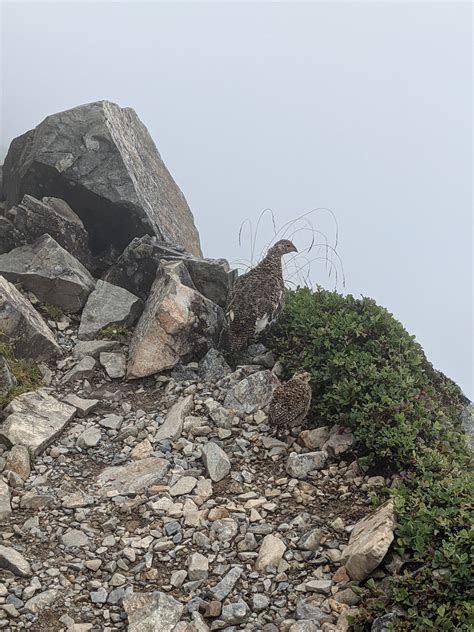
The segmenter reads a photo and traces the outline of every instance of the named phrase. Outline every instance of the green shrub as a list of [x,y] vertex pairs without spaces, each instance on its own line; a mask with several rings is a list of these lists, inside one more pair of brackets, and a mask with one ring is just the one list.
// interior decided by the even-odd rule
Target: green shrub
[[14,357],[10,342],[4,339],[0,341],[0,355],[4,356],[9,369],[12,374],[16,379],[17,383],[6,395],[0,397],[0,408],[6,406],[12,399],[25,392],[36,389],[41,384],[41,373],[38,367],[33,363],[22,359],[18,359]]
[[474,595],[472,575],[474,566],[474,478],[468,464],[471,457],[459,419],[465,402],[459,387],[432,367],[419,344],[388,311],[366,297],[360,300],[321,290],[314,293],[305,289],[288,292],[286,306],[281,318],[268,337],[269,344],[278,354],[287,376],[303,368],[312,374],[313,403],[309,419],[316,425],[340,423],[351,427],[358,442],[357,451],[368,462],[402,474],[401,485],[388,491],[394,496],[397,519],[393,549],[406,559],[402,572],[379,583],[370,580],[353,627],[356,632],[368,631],[376,617],[396,609],[404,615],[391,623],[390,629],[404,631],[469,631],[474,629]]
[[366,455],[369,462],[389,465],[395,470],[405,469],[416,463],[424,450],[433,448],[442,453],[463,451],[463,440],[459,432],[459,417],[463,402],[461,391],[455,384],[437,372],[427,360],[420,345],[389,312],[368,298],[358,299],[323,290],[312,292],[306,288],[288,292],[285,309],[278,323],[269,334],[268,342],[277,353],[288,376],[297,370],[305,369],[312,374],[313,401],[309,419],[313,425],[340,424],[351,427],[357,440],[360,454]]
[[46,317],[53,321],[58,322],[62,320],[64,316],[64,312],[58,306],[49,304],[45,304],[41,306],[42,311],[45,313]]
[[395,607],[402,610],[404,615],[393,624],[393,630],[424,632],[472,630],[474,619],[474,585],[473,580],[474,558],[474,478],[470,472],[453,465],[442,475],[438,473],[411,476],[403,486],[393,491],[397,520],[394,548],[400,555],[409,556],[401,575],[390,578],[386,591],[382,592],[375,585],[366,596],[354,629],[359,632],[370,628],[370,622],[379,614]]
[[123,337],[127,335],[129,331],[126,325],[109,325],[101,330],[99,333],[99,338],[105,339],[118,340]]

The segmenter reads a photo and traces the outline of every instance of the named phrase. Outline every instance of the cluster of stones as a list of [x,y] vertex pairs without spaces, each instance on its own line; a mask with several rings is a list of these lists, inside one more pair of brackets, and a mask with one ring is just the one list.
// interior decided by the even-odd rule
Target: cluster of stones
[[[2,334],[10,339],[15,356],[37,362],[43,377],[42,388],[16,396],[4,409],[0,432],[0,630],[66,630],[191,632],[253,630],[269,632],[345,631],[358,603],[361,581],[397,570],[401,562],[387,553],[393,539],[394,515],[390,501],[371,514],[368,505],[373,491],[391,481],[362,475],[352,453],[354,438],[349,430],[340,426],[290,430],[286,442],[273,438],[266,415],[279,370],[272,353],[259,344],[249,350],[247,363],[232,371],[216,347],[223,321],[223,309],[235,275],[225,260],[203,260],[191,213],[136,113],[103,101],[47,118],[38,128],[13,141],[6,160],[0,196],[4,213],[0,220],[0,314]],[[4,357],[0,366],[0,391],[4,397],[16,384]],[[52,320],[51,305],[65,313]]]

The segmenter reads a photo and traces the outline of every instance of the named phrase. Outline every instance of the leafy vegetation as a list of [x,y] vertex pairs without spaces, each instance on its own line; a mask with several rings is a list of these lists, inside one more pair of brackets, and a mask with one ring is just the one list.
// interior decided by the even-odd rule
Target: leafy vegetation
[[397,516],[394,549],[405,561],[400,573],[378,584],[371,580],[366,583],[366,592],[353,628],[359,632],[368,630],[375,617],[394,610],[403,614],[390,624],[393,630],[433,631],[472,630],[474,615],[474,588],[472,578],[474,563],[474,478],[469,468],[470,456],[459,420],[465,401],[459,388],[431,366],[419,344],[389,312],[368,298],[357,299],[322,290],[299,289],[288,293],[286,307],[280,320],[269,336],[269,344],[278,354],[288,377],[296,370],[305,369],[312,374],[313,402],[310,417],[318,425],[338,423],[351,427],[358,442],[357,448],[365,464],[401,473],[401,485],[388,491],[394,498]]
[[35,364],[25,360],[15,358],[12,349],[11,344],[5,340],[0,340],[0,355],[5,358],[9,370],[16,379],[17,384],[5,395],[0,397],[0,408],[6,406],[12,399],[25,392],[36,389],[41,382],[41,373],[39,369]]
[[58,306],[49,304],[45,304],[41,306],[42,310],[49,319],[57,322],[62,320],[64,316],[64,312]]
[[118,340],[125,336],[129,333],[128,327],[124,325],[111,325],[102,329],[99,333],[99,338],[103,339]]
[[448,455],[453,450],[462,449],[463,440],[459,432],[460,424],[457,420],[464,404],[460,389],[452,382],[437,372],[427,360],[420,345],[389,312],[368,298],[358,299],[323,290],[313,292],[306,288],[288,292],[285,311],[270,335],[269,344],[278,354],[288,377],[296,370],[306,369],[312,376],[313,401],[310,418],[317,425],[340,423],[351,428],[368,463],[390,464],[396,471],[411,467],[417,462],[425,447]]

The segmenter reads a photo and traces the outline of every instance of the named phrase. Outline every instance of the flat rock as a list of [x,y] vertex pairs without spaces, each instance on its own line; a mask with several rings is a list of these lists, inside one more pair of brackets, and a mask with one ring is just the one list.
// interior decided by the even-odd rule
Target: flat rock
[[117,350],[119,347],[119,342],[112,340],[91,340],[89,341],[78,341],[73,350],[72,357],[80,359],[86,356],[90,356],[94,358],[98,358],[101,352],[109,352]]
[[239,412],[247,414],[253,413],[260,409],[265,407],[270,401],[276,384],[276,379],[270,371],[267,370],[254,373],[240,381],[228,391],[224,400],[224,407]]
[[12,512],[10,500],[10,492],[9,487],[4,481],[0,479],[0,522],[6,522],[10,517]]
[[152,632],[156,630],[158,632],[172,632],[180,619],[184,609],[182,604],[172,597],[162,592],[157,591],[145,593],[133,593],[126,596],[123,600],[123,608],[127,614],[129,623],[128,628],[129,632]]
[[230,461],[226,453],[214,442],[210,441],[202,446],[202,458],[208,474],[212,481],[217,482],[223,479],[229,474],[231,467]]
[[164,459],[157,457],[149,457],[120,466],[114,466],[105,468],[97,478],[97,483],[99,486],[99,493],[101,496],[134,495],[144,490],[148,487],[152,485],[163,481],[169,468],[169,463]]
[[324,451],[317,451],[313,452],[298,454],[293,452],[289,455],[286,466],[286,472],[294,478],[303,479],[312,471],[324,468],[328,457],[328,453]]
[[185,418],[191,410],[193,405],[193,395],[189,395],[177,402],[173,405],[167,414],[164,422],[160,427],[155,435],[155,439],[157,442],[169,439],[175,441],[180,437],[182,432]]
[[194,225],[193,217],[184,197],[166,168],[146,128],[132,108],[122,108],[108,101],[98,101],[49,116],[34,129],[13,140],[4,163],[5,189],[7,209],[18,203],[24,192],[39,197],[46,195],[62,197],[81,219],[90,236],[90,245],[94,254],[102,251],[111,243],[121,251],[134,237],[149,233],[185,247],[191,254],[201,255],[198,233]]
[[36,311],[28,300],[8,281],[0,275],[0,329],[11,341],[15,356],[35,361],[44,361],[60,354],[61,350],[52,332],[42,317]]
[[189,580],[194,581],[201,581],[207,578],[208,574],[209,566],[209,562],[207,557],[198,552],[194,552],[196,553],[191,554],[188,560],[188,576]]
[[63,400],[65,403],[75,407],[79,417],[83,417],[87,415],[95,409],[99,403],[99,399],[88,399],[82,398],[74,394],[68,394]]
[[333,455],[338,456],[346,452],[353,446],[355,439],[353,434],[350,429],[339,425],[336,425],[331,428],[328,439],[324,444],[322,449]]
[[13,283],[21,283],[23,287],[33,292],[42,303],[57,306],[66,312],[76,312],[81,310],[94,287],[96,282],[86,268],[76,259],[57,243],[49,234],[45,234],[31,244],[21,246],[8,253],[0,255],[0,274]]
[[29,577],[32,573],[30,563],[25,559],[21,553],[10,547],[0,545],[0,568],[8,570],[20,577]]
[[62,591],[59,589],[52,588],[38,594],[28,600],[25,604],[26,609],[36,614],[48,608],[56,602],[60,596]]
[[134,379],[152,375],[200,357],[217,343],[224,316],[222,308],[202,296],[195,288],[183,261],[164,262],[160,265],[145,308],[132,337],[129,352],[129,360],[127,370],[127,379]]
[[171,496],[180,496],[190,494],[195,487],[197,483],[197,478],[190,476],[183,476],[175,483],[171,487],[169,491]]
[[124,354],[115,352],[101,352],[99,357],[100,363],[104,368],[108,376],[113,379],[119,379],[124,377],[126,372],[126,357]]
[[61,538],[62,543],[67,547],[71,548],[76,547],[78,548],[87,546],[89,543],[89,539],[87,535],[83,531],[75,529],[69,529]]
[[43,451],[61,432],[65,426],[74,416],[76,412],[75,408],[63,402],[60,402],[50,395],[48,389],[40,389],[36,391],[25,393],[16,398],[6,407],[5,412],[8,415],[0,428],[0,438],[6,441],[8,445],[20,444],[27,447],[32,455],[36,455]]
[[279,538],[271,534],[267,534],[264,538],[261,545],[255,565],[255,570],[262,573],[266,573],[270,571],[276,571],[281,560],[287,548],[284,542]]
[[96,360],[89,356],[85,356],[74,365],[63,377],[62,382],[65,383],[90,378],[94,374],[94,370],[97,364]]
[[118,325],[129,327],[133,325],[139,317],[143,307],[142,301],[136,296],[124,289],[113,285],[103,280],[99,280],[93,292],[90,294],[82,314],[79,330],[79,338],[86,340],[91,340],[105,328]]
[[378,566],[385,556],[394,538],[395,518],[393,501],[390,499],[373,512],[359,521],[352,530],[348,545],[342,553],[341,562],[345,567],[350,578],[357,581],[362,581]]
[[77,439],[76,444],[79,448],[84,449],[94,447],[100,442],[101,438],[101,432],[99,428],[93,427],[89,427],[81,433]]
[[15,228],[19,232],[26,243],[32,243],[44,234],[48,234],[69,253],[89,269],[92,262],[91,254],[88,245],[88,235],[81,220],[65,201],[55,197],[44,197],[41,201],[29,195],[24,195],[20,203],[9,209],[8,214]]
[[239,567],[232,567],[226,574],[214,587],[210,588],[210,593],[214,599],[218,601],[222,601],[231,593],[233,589],[240,577],[243,571],[243,569]]

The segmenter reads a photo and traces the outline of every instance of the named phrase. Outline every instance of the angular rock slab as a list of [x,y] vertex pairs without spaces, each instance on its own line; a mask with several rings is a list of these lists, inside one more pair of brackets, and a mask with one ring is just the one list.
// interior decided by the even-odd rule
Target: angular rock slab
[[29,577],[32,573],[30,563],[25,559],[21,553],[10,547],[0,545],[0,567],[8,570],[20,577]]
[[279,538],[271,534],[267,534],[263,539],[255,565],[255,570],[262,573],[267,573],[270,571],[276,571],[281,560],[287,548],[284,542]]
[[347,572],[351,579],[362,582],[381,562],[385,556],[394,538],[395,518],[393,500],[390,499],[373,512],[359,521],[352,530],[348,545],[342,552],[341,563],[345,565]]
[[29,301],[25,299],[12,283],[8,282],[4,277],[0,275],[0,329],[11,341],[15,356],[36,361],[44,361],[60,354],[61,350],[53,334],[42,317],[38,314]]
[[79,338],[86,340],[92,340],[103,329],[110,326],[121,325],[128,327],[133,325],[139,317],[143,307],[142,301],[136,296],[124,289],[113,285],[103,280],[99,280],[93,292],[90,294],[82,314],[79,330]]
[[224,317],[222,308],[208,300],[195,290],[184,263],[180,262],[163,262],[159,269],[144,311],[134,332],[130,345],[127,378],[132,379],[148,376],[174,367],[179,363],[200,357],[216,344]]
[[270,371],[267,370],[263,371],[259,371],[238,382],[232,389],[228,391],[224,401],[224,407],[242,413],[248,414],[253,413],[267,405],[270,401],[275,387],[277,383],[276,379]]
[[133,593],[126,596],[123,600],[123,607],[128,617],[129,623],[128,632],[172,632],[182,615],[184,608],[180,602],[165,593],[158,591],[145,593]]
[[75,415],[76,409],[72,406],[57,400],[49,394],[49,390],[44,388],[33,392],[25,393],[16,398],[6,407],[5,412],[8,416],[0,427],[0,439],[4,440],[10,445],[20,444],[26,447],[33,456],[41,452],[58,436],[65,426]]
[[88,235],[81,220],[65,201],[55,197],[44,197],[41,201],[29,195],[25,195],[19,204],[9,209],[8,216],[12,221],[15,228],[22,236],[24,242],[31,243],[46,233],[48,234],[68,252],[82,263],[87,268],[91,267],[92,257],[88,245]]
[[202,446],[202,459],[206,467],[208,474],[212,481],[217,482],[226,477],[229,473],[231,468],[231,464],[227,455],[215,442],[210,441]]
[[181,436],[186,415],[191,411],[193,403],[193,395],[189,395],[174,404],[167,414],[164,422],[160,427],[155,435],[155,439],[157,442],[169,439],[175,441]]
[[311,452],[299,454],[292,452],[288,458],[286,466],[286,472],[294,478],[301,479],[305,478],[312,471],[324,468],[326,464],[328,456],[328,453],[324,451],[314,451],[316,452]]
[[236,269],[231,271],[228,262],[224,259],[204,259],[192,256],[183,249],[158,240],[150,235],[134,238],[117,260],[107,271],[102,278],[109,282],[121,286],[145,300],[148,296],[156,276],[161,261],[177,261],[182,260],[186,267],[194,286],[202,295],[218,305],[225,307],[227,298],[237,273]]
[[135,237],[150,232],[158,237],[181,245],[197,256],[201,255],[199,236],[190,210],[184,197],[165,166],[146,128],[132,109],[122,108],[106,100],[84,105],[49,116],[34,129],[13,140],[4,163],[5,188],[7,209],[19,202],[25,193],[38,197],[46,195],[59,197],[67,202],[81,218],[90,236],[90,245],[93,253],[102,252],[110,243],[121,250]]
[[49,235],[45,234],[33,243],[19,247],[6,254],[0,255],[0,274],[13,283],[21,283],[23,287],[33,292],[42,303],[54,305],[59,307],[66,312],[76,312],[82,309],[89,295],[95,287],[95,280],[83,265],[63,248]]
[[97,479],[97,483],[100,488],[98,493],[102,496],[127,495],[134,495],[144,490],[148,487],[156,483],[163,481],[169,468],[169,461],[158,457],[149,457],[140,460],[131,462],[121,466],[113,466],[105,468],[99,475]]

